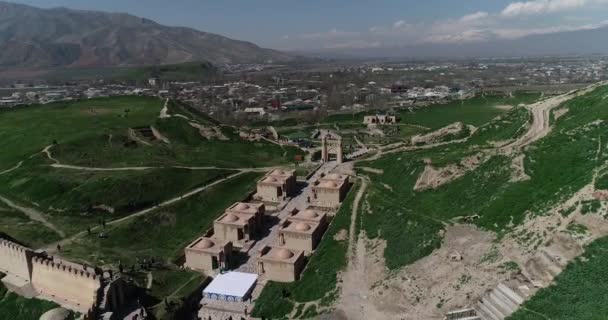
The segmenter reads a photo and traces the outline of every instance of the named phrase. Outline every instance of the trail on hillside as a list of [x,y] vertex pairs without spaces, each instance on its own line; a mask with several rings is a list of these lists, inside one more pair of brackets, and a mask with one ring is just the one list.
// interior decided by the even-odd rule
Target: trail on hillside
[[50,151],[51,149],[54,145],[52,144],[47,146],[40,152],[45,154],[49,160],[53,161],[55,164],[59,164],[60,162],[54,158],[53,157]]
[[[118,219],[110,221],[105,225],[113,225],[142,216],[146,215],[156,210],[173,204],[191,197],[208,189],[221,183],[236,177],[245,173],[247,171],[241,171],[234,174],[215,181],[211,183],[170,199],[152,207],[139,211]],[[51,253],[55,252],[57,245],[64,246],[72,242],[76,239],[88,234],[88,231],[83,231],[70,237],[55,243],[47,245],[45,249]],[[100,225],[90,229],[91,231],[95,231],[101,229]]]
[[172,116],[168,114],[168,107],[169,99],[168,97],[165,101],[164,105],[160,112],[159,117],[160,118],[162,119],[169,118]]
[[56,233],[61,237],[65,237],[65,233],[61,230],[48,221],[44,216],[44,214],[36,210],[36,209],[24,207],[17,204],[4,197],[0,196],[0,201],[4,202],[8,206],[23,213],[31,220],[39,222]]
[[360,178],[361,184],[353,203],[349,233],[349,240],[347,252],[348,265],[342,276],[342,290],[339,305],[343,307],[341,310],[349,320],[379,319],[383,319],[383,313],[375,308],[374,303],[367,299],[370,297],[370,288],[366,263],[367,248],[366,247],[366,235],[362,232],[358,234],[356,227],[360,212],[361,202],[368,186],[368,181],[364,178]]
[[588,93],[600,86],[605,84],[608,82],[601,82],[582,89],[546,99],[530,105],[526,105],[526,107],[532,114],[532,120],[531,125],[527,132],[519,138],[512,142],[500,148],[500,151],[508,153],[515,150],[521,149],[541,139],[549,134],[551,130],[551,111],[561,105],[565,102],[572,99]]
[[11,168],[4,171],[0,172],[0,176],[1,175],[12,172],[12,171],[16,170],[21,167],[21,166],[23,163],[23,161],[20,161],[18,164]]

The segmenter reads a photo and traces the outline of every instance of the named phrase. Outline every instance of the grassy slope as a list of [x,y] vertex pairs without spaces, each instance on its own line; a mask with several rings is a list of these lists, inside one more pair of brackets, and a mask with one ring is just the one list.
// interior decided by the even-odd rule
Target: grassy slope
[[[340,230],[349,230],[353,202],[359,186],[355,185],[351,190],[346,200],[334,219],[308,264],[300,280],[289,284],[269,282],[256,302],[253,316],[275,319],[283,317],[292,311],[295,303],[302,303],[321,299],[324,305],[331,303],[336,296],[337,273],[346,267],[347,240],[338,241],[333,238]],[[287,298],[282,297],[284,289],[289,294]]]
[[169,145],[159,142],[152,142],[151,146],[131,143],[127,136],[127,130],[115,131],[111,142],[106,135],[96,135],[88,139],[58,145],[53,151],[56,158],[63,162],[75,165],[104,167],[113,166],[211,166],[235,168],[268,166],[285,164],[293,161],[295,154],[300,153],[295,147],[283,147],[266,142],[253,142],[243,141],[237,138],[226,141],[203,139],[197,130],[189,125],[187,120],[179,117],[174,117],[167,119],[160,119],[151,124],[171,141]]
[[[290,163],[298,151],[294,148],[285,148],[272,144],[241,141],[226,129],[232,139],[228,141],[206,140],[182,118],[157,119],[163,102],[157,98],[139,97],[114,97],[27,107],[0,111],[0,149],[7,152],[0,152],[0,172],[10,168],[23,161],[20,169],[0,175],[0,194],[24,206],[33,207],[47,214],[47,218],[69,234],[80,231],[102,219],[110,220],[163,201],[200,186],[226,174],[225,170],[201,171],[167,168],[173,166],[257,167]],[[51,161],[39,151],[53,142],[59,143],[50,150],[54,157],[67,164],[100,167],[110,167],[152,165],[166,168],[143,171],[91,172],[50,168]],[[171,141],[170,145],[151,141],[149,146],[128,139],[128,128],[147,127],[154,125]],[[46,228],[21,230],[5,227],[4,230],[25,242],[36,246],[54,240]],[[173,103],[169,112],[183,114],[200,123],[214,124],[213,120],[184,106]],[[22,218],[13,213],[0,216],[0,225],[11,225]],[[101,204],[116,208],[112,215],[93,207]]]
[[212,225],[213,220],[218,216],[231,204],[244,198],[249,191],[253,190],[256,179],[261,175],[257,173],[246,173],[215,186],[186,200],[115,226],[108,227],[106,231],[109,237],[104,239],[94,236],[81,239],[62,250],[64,255],[71,258],[101,263],[117,263],[119,259],[124,264],[131,264],[138,258],[155,257],[172,260],[183,253],[183,249],[188,243],[208,230]]
[[554,285],[541,290],[530,300],[526,302],[520,310],[507,319],[512,320],[541,320],[545,319],[562,320],[580,320],[605,319],[608,312],[608,259],[608,237],[595,241],[587,247],[584,256],[573,261],[556,279]]
[[0,234],[3,233],[15,239],[19,239],[24,244],[33,248],[39,248],[46,244],[55,242],[60,240],[60,236],[56,233],[38,222],[30,220],[27,216],[22,213],[12,209],[2,207],[0,210]]
[[[136,97],[115,97],[71,102],[60,102],[47,105],[32,106],[0,111],[0,150],[6,150],[0,153],[0,170],[11,168],[18,162],[41,150],[55,140],[59,143],[68,143],[85,139],[122,128],[136,127],[149,125],[151,119],[157,117],[162,106],[162,101],[156,98]],[[128,116],[124,116],[126,109],[130,110]]]
[[[68,234],[82,231],[88,226],[95,226],[100,219],[112,220],[157,204],[228,175],[231,171],[221,170],[210,170],[194,171],[183,169],[157,169],[142,171],[98,172],[58,169],[39,164],[26,166],[10,173],[0,176],[0,193],[26,206],[34,207],[33,203],[37,204],[36,208],[47,214],[47,218],[63,229]],[[94,207],[101,205],[111,206],[115,210],[112,214]],[[16,237],[25,241],[32,241],[29,237],[24,239]]]
[[[424,167],[423,158],[431,158],[436,166],[456,162],[464,156],[475,152],[472,143],[478,144],[504,136],[498,129],[492,134],[480,132],[483,138],[473,138],[471,143],[415,152],[390,155],[376,161],[363,163],[359,165],[384,169],[384,175],[370,174],[373,181],[369,197],[370,203],[374,203],[373,214],[363,216],[363,227],[369,236],[381,236],[389,242],[385,254],[388,268],[394,269],[409,264],[426,255],[440,245],[439,229],[443,228],[442,223],[459,216],[480,215],[475,224],[496,231],[506,231],[510,222],[517,224],[524,219],[527,211],[540,212],[545,208],[566,198],[589,182],[594,168],[606,159],[606,152],[601,152],[599,162],[594,158],[598,147],[598,137],[605,135],[605,125],[591,126],[583,130],[579,128],[595,120],[608,118],[608,101],[602,99],[608,92],[608,88],[604,87],[587,96],[578,98],[565,104],[571,109],[567,116],[560,118],[551,134],[526,152],[526,173],[532,176],[532,180],[516,183],[509,182],[510,174],[509,164],[510,160],[503,156],[496,156],[482,166],[460,178],[435,190],[414,193],[413,186]],[[515,110],[512,114],[512,123],[522,116]],[[513,131],[517,125],[505,124],[505,130]],[[389,185],[393,191],[382,188],[383,183]],[[409,237],[401,237],[404,232]]]

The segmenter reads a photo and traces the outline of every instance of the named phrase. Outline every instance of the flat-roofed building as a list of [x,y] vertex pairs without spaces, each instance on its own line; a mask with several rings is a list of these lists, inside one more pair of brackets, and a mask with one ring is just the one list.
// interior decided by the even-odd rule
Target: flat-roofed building
[[213,238],[200,237],[186,247],[185,252],[186,261],[185,266],[190,269],[204,273],[209,275],[222,268],[225,269],[229,267],[232,259],[232,242]]
[[286,170],[278,169],[270,172],[257,182],[257,192],[256,196],[263,201],[276,202],[282,201],[294,195],[297,191],[296,172],[295,170]]
[[334,208],[339,206],[345,198],[349,188],[349,179],[347,175],[332,173],[317,180],[312,187],[312,203],[322,207]]
[[305,261],[304,252],[300,250],[296,250],[266,246],[258,253],[257,262],[258,274],[266,276],[268,280],[280,282],[292,282],[298,280],[301,273],[305,265]]

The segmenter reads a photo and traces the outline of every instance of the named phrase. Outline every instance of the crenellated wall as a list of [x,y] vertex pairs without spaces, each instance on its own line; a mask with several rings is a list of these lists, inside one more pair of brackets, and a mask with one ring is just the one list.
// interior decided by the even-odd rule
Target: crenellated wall
[[32,250],[4,239],[0,239],[0,271],[4,273],[19,277],[29,282],[31,274],[31,260],[35,253]]
[[39,294],[51,297],[59,302],[64,302],[71,305],[87,310],[91,308],[96,304],[98,295],[101,288],[101,278],[93,273],[84,270],[84,267],[69,265],[54,261],[50,258],[40,257],[34,257],[32,260],[32,284],[34,288]]

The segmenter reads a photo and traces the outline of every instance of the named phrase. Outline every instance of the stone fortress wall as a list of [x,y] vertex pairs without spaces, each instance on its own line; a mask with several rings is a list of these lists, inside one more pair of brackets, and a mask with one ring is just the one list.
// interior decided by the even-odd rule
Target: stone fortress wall
[[0,239],[0,272],[7,275],[1,280],[9,290],[29,298],[35,296],[56,302],[67,308],[84,313],[89,313],[96,309],[103,295],[103,279],[91,269],[82,265],[60,260],[45,254],[37,253],[30,249],[5,239]]
[[10,275],[18,277],[29,282],[31,275],[31,260],[35,253],[30,249],[4,239],[0,239],[0,272]]
[[98,295],[101,288],[101,281],[100,277],[85,270],[83,266],[80,267],[56,262],[52,259],[41,257],[34,257],[32,260],[32,284],[36,292],[61,304],[73,305],[77,309],[89,310],[96,304]]

